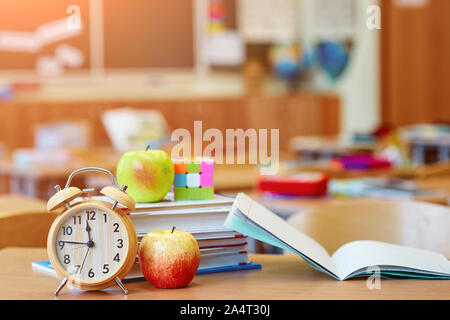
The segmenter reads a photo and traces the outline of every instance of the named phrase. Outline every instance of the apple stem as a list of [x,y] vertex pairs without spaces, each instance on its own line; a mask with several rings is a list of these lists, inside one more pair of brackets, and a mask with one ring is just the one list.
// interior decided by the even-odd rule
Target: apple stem
[[146,149],[144,150],[147,151],[150,149],[150,145],[147,145]]
[[171,232],[172,233],[175,231],[176,227],[174,225]]

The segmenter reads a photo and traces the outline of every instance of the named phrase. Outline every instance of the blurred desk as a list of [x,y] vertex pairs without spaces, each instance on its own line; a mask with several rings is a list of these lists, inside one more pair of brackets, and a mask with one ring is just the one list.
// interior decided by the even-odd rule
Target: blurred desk
[[[12,158],[7,158],[0,160],[0,193],[7,193],[20,194],[45,200],[47,200],[55,193],[54,186],[57,185],[64,186],[70,173],[77,169],[90,166],[103,168],[115,173],[116,166],[120,158],[121,154],[109,149],[95,148],[97,149],[73,152],[73,158],[71,162],[66,165],[54,164],[34,166],[24,168],[14,165]],[[259,172],[257,165],[238,165],[216,164],[214,171],[214,184],[216,192],[251,190],[255,186]],[[109,179],[105,180],[103,175],[96,175],[94,179],[91,174],[74,176],[73,185],[81,188],[92,187],[97,188],[103,186],[103,183],[109,183]]]
[[385,178],[395,180],[412,182],[416,187],[425,191],[435,191],[432,193],[418,194],[414,196],[414,200],[436,203],[446,205],[450,205],[450,162],[438,163],[421,166],[414,168],[395,168],[371,170],[345,170],[331,167],[328,163],[316,164],[302,164],[290,165],[285,174],[294,174],[300,172],[321,172],[326,174],[332,179],[341,179],[345,181],[349,179],[380,178]]
[[235,191],[252,190],[256,186],[257,180],[259,176],[259,168],[255,165],[239,165],[215,164],[214,169],[214,189],[219,192],[226,191]]
[[366,279],[357,279],[345,281],[338,281],[312,268],[297,256],[269,255],[250,255],[250,259],[254,262],[262,264],[262,270],[254,270],[216,273],[196,276],[191,284],[185,288],[175,289],[159,289],[144,281],[126,283],[129,294],[125,297],[117,287],[112,287],[106,290],[89,292],[64,288],[58,297],[54,297],[53,292],[60,282],[58,277],[32,270],[31,263],[34,261],[47,260],[46,249],[14,248],[0,250],[0,299],[118,299],[122,300],[139,299],[151,299],[155,300],[164,299],[221,299],[225,300],[240,299],[418,299],[450,299],[449,280],[381,280],[381,290],[367,290]]
[[[94,147],[111,147],[111,142],[103,125],[103,115],[105,111],[121,108],[128,106],[138,110],[154,110],[162,113],[171,130],[178,128],[184,128],[192,132],[194,121],[201,120],[203,130],[210,128],[220,129],[223,134],[230,128],[240,128],[244,130],[251,128],[278,129],[283,128],[280,132],[279,146],[281,151],[288,151],[290,137],[301,135],[330,135],[337,134],[339,129],[340,97],[332,93],[304,92],[293,95],[236,96],[224,95],[211,97],[207,96],[179,96],[172,91],[163,93],[163,97],[129,98],[139,96],[130,85],[126,91],[128,95],[121,97],[114,86],[107,87],[105,94],[97,99],[89,94],[91,86],[94,91],[97,85],[85,86],[85,90],[75,90],[69,85],[65,87],[57,86],[58,97],[40,100],[36,97],[29,100],[13,99],[0,102],[1,121],[0,130],[1,141],[9,150],[34,146],[34,131],[36,126],[43,123],[56,123],[64,121],[82,121],[89,124],[91,131],[91,140]],[[193,92],[199,92],[196,88]],[[156,91],[161,91],[159,87]]]
[[[115,168],[120,155],[109,149],[102,149],[98,148],[92,150],[74,151],[70,163],[63,164],[36,165],[23,168],[14,164],[11,158],[7,158],[0,160],[0,193],[9,193],[26,195],[27,196],[47,200],[55,193],[54,186],[57,185],[64,186],[70,173],[75,170],[84,167],[102,167],[115,173]],[[73,185],[83,188],[96,186],[90,185],[91,179],[86,175],[78,175],[73,180]]]
[[291,164],[287,171],[290,173],[310,171],[311,172],[324,172],[332,178],[345,179],[368,177],[378,177],[383,176],[395,178],[413,179],[438,178],[445,176],[450,179],[450,162],[430,164],[416,167],[406,168],[390,168],[366,170],[345,170],[331,166],[329,161],[323,161],[325,162],[297,163]]
[[51,224],[57,215],[54,213],[48,213],[45,201],[16,195],[0,195],[0,248],[12,246],[29,247],[45,247],[48,233]]
[[450,252],[449,234],[450,226],[450,207],[422,202],[379,199],[361,199],[343,199],[330,201],[321,206],[317,206],[308,211],[292,215],[287,221],[297,229],[308,235],[317,241],[331,254],[343,245],[352,241],[365,239],[407,246],[438,252],[450,259]]

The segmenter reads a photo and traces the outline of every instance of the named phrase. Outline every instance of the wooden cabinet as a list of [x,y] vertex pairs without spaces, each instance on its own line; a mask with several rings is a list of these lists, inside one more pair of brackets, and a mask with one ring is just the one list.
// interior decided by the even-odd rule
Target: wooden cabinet
[[333,135],[339,133],[339,111],[340,101],[338,96],[331,94],[305,94],[291,96],[269,97],[204,98],[152,100],[126,101],[83,101],[79,102],[65,101],[17,102],[0,102],[0,141],[10,150],[17,148],[32,147],[34,143],[34,131],[36,124],[61,121],[87,121],[91,127],[93,147],[112,147],[102,123],[101,116],[105,110],[127,106],[139,109],[152,109],[161,111],[172,130],[179,128],[186,128],[193,134],[194,120],[202,120],[203,132],[209,128],[217,128],[225,133],[225,129],[280,129],[280,151],[287,151],[290,139],[294,136],[301,135]]
[[382,29],[381,33],[382,57],[382,118],[385,123],[397,126],[428,122],[450,122],[450,1],[445,0],[413,1],[409,2],[424,2],[420,6],[407,6],[408,1],[400,1],[382,0]]

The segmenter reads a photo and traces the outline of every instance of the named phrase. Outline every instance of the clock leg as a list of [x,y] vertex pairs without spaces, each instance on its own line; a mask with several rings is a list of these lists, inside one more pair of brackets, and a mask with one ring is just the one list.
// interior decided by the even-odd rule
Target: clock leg
[[117,277],[114,279],[117,285],[118,285],[125,295],[129,294],[128,293],[128,291],[123,284],[121,280]]
[[58,294],[65,285],[66,285],[68,279],[67,277],[63,279],[54,293],[55,296],[59,295]]

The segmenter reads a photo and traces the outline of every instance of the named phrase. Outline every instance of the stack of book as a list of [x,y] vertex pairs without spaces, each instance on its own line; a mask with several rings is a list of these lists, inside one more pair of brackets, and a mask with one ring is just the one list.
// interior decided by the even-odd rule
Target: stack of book
[[[200,249],[200,263],[197,274],[211,273],[225,271],[254,269],[262,267],[248,260],[247,237],[225,226],[224,223],[233,203],[234,198],[215,194],[212,200],[174,201],[173,193],[169,193],[162,201],[155,203],[138,203],[134,212],[130,212],[130,217],[134,225],[140,242],[147,232],[154,230],[169,230],[175,226],[177,230],[182,230],[191,233],[197,241]],[[135,266],[124,280],[137,280],[143,277],[137,260]]]
[[[170,230],[175,226],[177,230],[182,230],[191,233],[197,241],[200,249],[200,263],[197,274],[201,274],[226,271],[256,269],[262,268],[260,264],[249,262],[247,248],[248,243],[247,237],[225,226],[225,220],[231,209],[234,198],[215,194],[213,199],[208,200],[182,201],[174,201],[174,193],[169,193],[163,200],[155,203],[138,203],[134,212],[128,212],[135,227],[139,242],[149,232],[153,230]],[[129,273],[123,280],[128,281],[144,280],[137,258],[136,263]],[[41,270],[54,272],[49,261],[33,262],[33,266]],[[94,197],[94,199],[112,202],[108,197]]]

